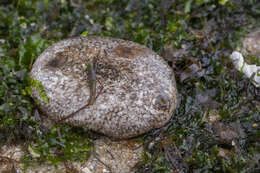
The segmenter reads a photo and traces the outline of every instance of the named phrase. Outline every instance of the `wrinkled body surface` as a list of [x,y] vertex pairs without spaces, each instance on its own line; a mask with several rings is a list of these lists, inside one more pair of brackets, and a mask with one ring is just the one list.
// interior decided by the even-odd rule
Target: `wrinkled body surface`
[[[32,87],[33,93],[33,97],[39,104],[40,109],[51,119],[57,122],[64,121],[65,123],[77,126],[85,126],[95,131],[117,139],[129,138],[134,137],[149,131],[149,130],[163,126],[170,118],[176,106],[176,97],[177,93],[173,71],[168,66],[161,57],[146,47],[130,41],[103,37],[96,37],[82,37],[74,38],[58,42],[47,49],[40,55],[34,64],[30,74],[33,79],[40,81],[49,99],[48,103],[44,102],[39,95],[36,88]],[[95,69],[91,72],[87,67],[95,58]],[[73,114],[68,119],[66,117]]]

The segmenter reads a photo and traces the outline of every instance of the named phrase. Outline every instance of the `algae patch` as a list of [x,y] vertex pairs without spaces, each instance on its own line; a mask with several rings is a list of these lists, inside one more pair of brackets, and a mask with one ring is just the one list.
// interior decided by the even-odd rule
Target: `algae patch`
[[28,90],[26,91],[28,91],[31,96],[32,94],[31,88],[33,87],[34,88],[35,88],[39,95],[39,96],[44,103],[49,103],[50,101],[50,100],[47,95],[43,86],[41,82],[30,77],[28,80],[29,85],[30,87],[26,89]]

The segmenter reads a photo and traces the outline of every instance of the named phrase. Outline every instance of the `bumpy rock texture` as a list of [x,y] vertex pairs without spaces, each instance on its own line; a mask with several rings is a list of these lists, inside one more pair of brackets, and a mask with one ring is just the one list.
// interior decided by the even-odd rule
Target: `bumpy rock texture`
[[[161,127],[169,120],[176,106],[176,97],[177,93],[173,71],[167,65],[160,56],[144,46],[132,42],[119,39],[99,37],[79,37],[58,42],[44,51],[38,58],[34,64],[30,74],[33,79],[41,82],[46,94],[49,99],[49,103],[44,102],[36,89],[32,87],[33,93],[33,97],[38,103],[42,112],[56,122],[77,111],[75,115],[65,120],[64,122],[76,126],[86,126],[91,129],[117,139],[130,138],[147,132],[152,129]],[[91,96],[90,80],[88,76],[86,68],[94,56],[96,59],[96,98],[93,104],[86,106]]]
[[260,28],[255,29],[253,32],[252,32],[247,35],[243,41],[243,46],[242,53],[245,54],[252,54],[260,58]]
[[[108,137],[102,137],[94,141],[94,149],[89,159],[85,161],[81,162],[66,162],[71,164],[76,171],[73,172],[84,173],[133,173],[137,168],[138,163],[142,161],[143,153],[143,145],[136,140],[111,141]],[[0,173],[14,173],[12,172],[20,173],[57,173],[61,173],[70,172],[65,166],[63,162],[60,162],[55,166],[47,162],[36,163],[24,170],[23,155],[29,151],[21,144],[15,145],[6,145],[0,146]],[[31,157],[33,158],[37,157],[31,152],[29,152]]]
[[99,139],[94,141],[94,151],[84,166],[86,166],[81,170],[89,170],[90,173],[134,173],[137,168],[138,163],[140,163],[143,159],[143,145],[134,140],[111,141],[110,139],[106,138],[101,138]]

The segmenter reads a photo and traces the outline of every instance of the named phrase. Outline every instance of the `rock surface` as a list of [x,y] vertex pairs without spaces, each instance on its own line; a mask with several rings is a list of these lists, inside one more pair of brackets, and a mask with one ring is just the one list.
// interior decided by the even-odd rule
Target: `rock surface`
[[86,164],[85,163],[86,167],[84,170],[87,168],[89,172],[96,173],[130,173],[135,172],[136,168],[137,168],[136,165],[142,161],[143,153],[143,145],[138,143],[138,142],[133,140],[129,141],[130,140],[116,141],[112,141],[107,138],[103,138],[96,140],[94,143],[94,151]]
[[[37,102],[42,112],[55,122],[63,122],[77,126],[86,126],[95,131],[117,139],[122,139],[134,137],[147,132],[152,129],[161,127],[169,120],[176,106],[176,98],[177,92],[175,84],[175,80],[173,72],[160,56],[144,46],[132,42],[119,39],[89,36],[90,37],[79,37],[58,42],[47,49],[40,55],[34,64],[30,74],[33,79],[40,82],[48,99],[43,99],[37,87],[32,87],[33,97]],[[95,59],[95,68],[91,76],[87,67],[92,63]],[[93,99],[93,94],[95,98],[92,104],[88,102]],[[92,85],[93,80],[97,83]],[[94,86],[94,89],[89,86]]]
[[260,57],[260,28],[259,28],[255,29],[255,30],[251,32],[247,35],[246,36],[243,41],[243,44],[242,53],[246,55],[248,54],[252,54],[258,57],[259,59]]
[[[135,172],[136,168],[136,164],[142,161],[143,151],[143,145],[134,140],[112,141],[105,137],[94,141],[94,150],[91,154],[90,158],[82,163],[78,162],[67,162],[67,166],[66,168],[65,163],[59,163],[55,166],[47,162],[35,163],[29,167],[25,170],[26,173],[60,173],[69,172],[68,167],[73,167],[74,172],[83,173],[130,173]],[[22,145],[18,144],[16,145],[8,145],[0,146],[0,172],[2,173],[6,172],[7,173],[11,172],[24,173],[24,164],[22,160],[24,154],[27,153],[26,149]],[[31,152],[30,155],[33,159],[35,157]]]

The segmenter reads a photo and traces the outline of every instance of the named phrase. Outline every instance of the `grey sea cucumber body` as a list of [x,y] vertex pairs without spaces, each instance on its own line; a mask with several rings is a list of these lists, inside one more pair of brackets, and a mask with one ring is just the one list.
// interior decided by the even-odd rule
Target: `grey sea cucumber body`
[[[175,82],[174,74],[172,70],[161,57],[146,47],[130,41],[105,37],[88,36],[69,39],[58,42],[45,50],[38,58],[34,64],[30,74],[32,78],[41,82],[50,101],[49,103],[44,103],[39,96],[37,90],[33,87],[33,98],[39,102],[40,109],[51,119],[57,122],[63,118],[84,107],[84,108],[71,117],[65,120],[65,123],[77,126],[86,126],[91,129],[117,139],[130,138],[147,132],[152,129],[161,127],[169,120],[176,106],[176,98],[177,92]],[[96,67],[95,71],[96,85],[96,98],[93,104],[83,107],[87,104],[91,96],[88,73],[87,75],[86,67],[95,55],[96,59]]]

